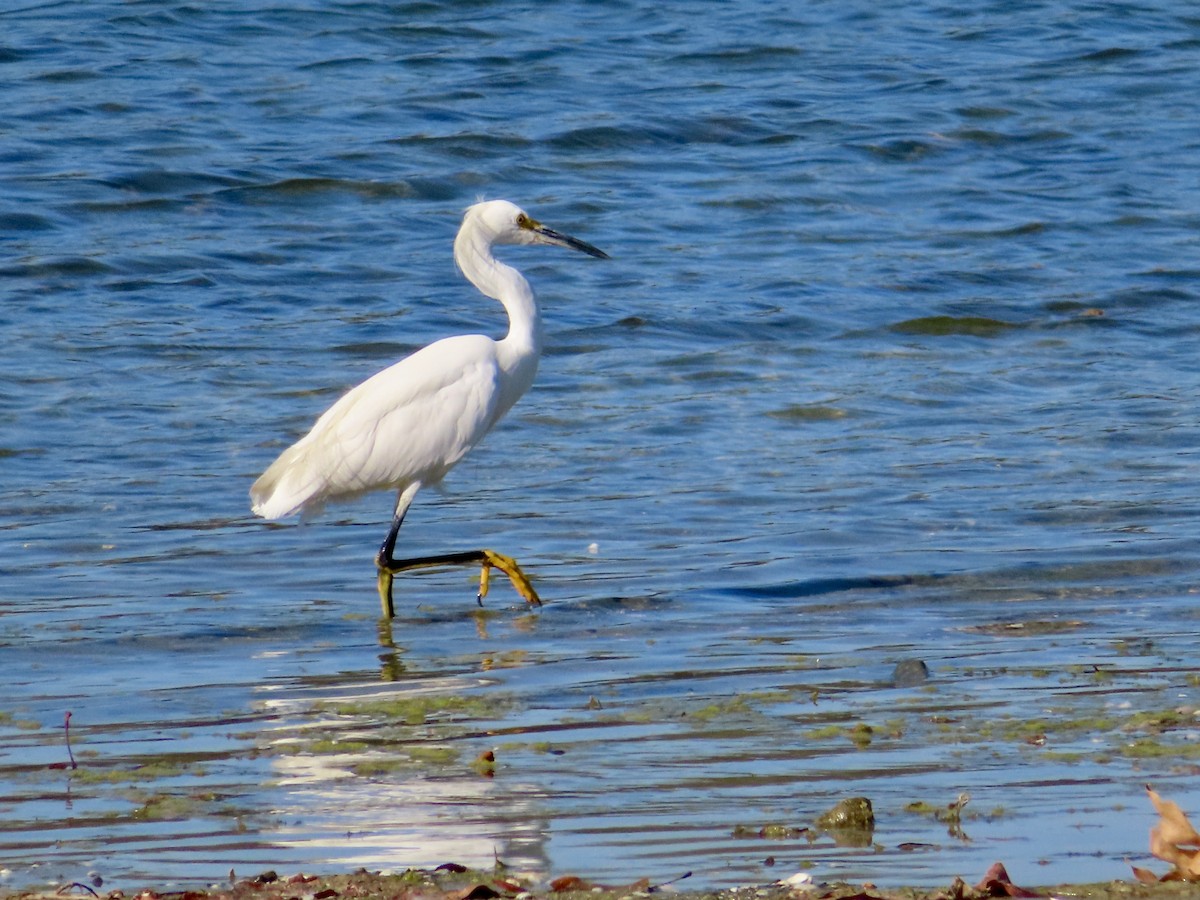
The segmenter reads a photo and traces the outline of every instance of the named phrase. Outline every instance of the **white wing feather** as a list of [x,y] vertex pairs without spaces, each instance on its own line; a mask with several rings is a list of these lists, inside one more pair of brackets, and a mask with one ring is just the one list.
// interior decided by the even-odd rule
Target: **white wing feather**
[[481,334],[446,338],[431,344],[353,388],[318,419],[309,433],[282,453],[250,489],[254,513],[271,520],[322,506],[326,501],[347,498],[372,490],[436,483],[483,438],[507,409],[501,402],[501,371],[495,341]]

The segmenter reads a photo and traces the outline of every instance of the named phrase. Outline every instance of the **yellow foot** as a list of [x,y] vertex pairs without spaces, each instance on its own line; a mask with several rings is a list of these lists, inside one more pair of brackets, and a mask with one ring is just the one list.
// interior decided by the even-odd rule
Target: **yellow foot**
[[510,557],[491,550],[480,550],[483,560],[478,598],[481,604],[489,589],[490,570],[493,566],[506,574],[519,594],[531,605],[541,605],[541,601],[527,576],[523,572],[515,560]]
[[515,589],[531,605],[541,605],[541,601],[530,581],[513,558],[487,549],[392,561],[389,565],[379,565],[377,585],[383,616],[390,619],[394,617],[394,607],[392,595],[393,577],[397,573],[423,567],[435,567],[476,563],[482,565],[478,599],[480,603],[487,594],[490,584],[490,569],[496,568],[508,575]]
[[377,588],[381,602],[382,614],[385,619],[394,619],[394,605],[392,595],[393,572],[389,569],[381,567],[378,569]]

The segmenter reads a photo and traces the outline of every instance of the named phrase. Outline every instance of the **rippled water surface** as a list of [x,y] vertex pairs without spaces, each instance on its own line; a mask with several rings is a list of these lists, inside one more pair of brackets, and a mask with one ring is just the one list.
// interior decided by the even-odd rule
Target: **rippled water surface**
[[[0,858],[11,884],[101,874],[109,885],[212,880],[259,870],[400,869],[449,861],[617,881],[693,874],[692,886],[764,882],[809,867],[816,877],[927,884],[976,879],[998,858],[1020,884],[1122,877],[1147,859],[1145,781],[1200,813],[1196,580],[1200,300],[1200,17],[1187,2],[796,3],[98,3],[8,3],[0,13],[0,666]],[[490,545],[521,558],[547,604],[530,612],[504,582],[477,608],[471,570],[428,572],[398,579],[396,621],[379,621],[372,556],[386,529],[392,499],[376,494],[302,525],[254,520],[246,496],[252,479],[344,389],[418,346],[450,333],[504,331],[503,311],[456,276],[449,249],[463,208],[480,196],[513,198],[545,222],[606,249],[610,263],[547,249],[511,249],[543,300],[547,347],[536,387],[472,456],[411,510],[400,543],[412,555]],[[858,841],[810,827],[836,801],[870,798],[877,827]],[[957,826],[938,812],[965,790],[972,796]],[[77,769],[64,768],[66,712]],[[893,677],[921,660],[928,680]]]

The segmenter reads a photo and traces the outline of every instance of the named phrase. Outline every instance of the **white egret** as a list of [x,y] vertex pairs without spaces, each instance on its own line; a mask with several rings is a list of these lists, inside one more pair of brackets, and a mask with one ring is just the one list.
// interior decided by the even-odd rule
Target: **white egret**
[[491,248],[497,244],[562,246],[605,259],[607,255],[589,244],[546,228],[509,201],[480,202],[467,210],[453,247],[458,268],[482,293],[502,303],[510,321],[508,335],[499,341],[480,334],[445,338],[427,346],[351,389],[317,420],[309,433],[283,452],[251,487],[252,510],[268,520],[320,509],[327,501],[346,499],[384,488],[398,491],[391,527],[376,557],[379,593],[385,617],[393,617],[392,575],[417,567],[481,563],[480,601],[486,594],[491,566],[507,573],[518,592],[532,605],[541,601],[514,559],[487,549],[398,560],[393,557],[397,536],[407,511],[421,487],[437,483],[472,449],[531,386],[537,370],[542,338],[539,308],[529,283],[517,270],[495,259]]

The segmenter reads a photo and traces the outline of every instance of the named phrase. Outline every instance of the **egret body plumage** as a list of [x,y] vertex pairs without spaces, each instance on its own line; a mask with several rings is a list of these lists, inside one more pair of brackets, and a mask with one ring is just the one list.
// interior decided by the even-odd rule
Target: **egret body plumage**
[[384,489],[398,491],[391,527],[377,557],[379,591],[385,616],[392,617],[392,574],[421,566],[481,563],[480,600],[486,594],[490,567],[503,570],[529,603],[539,603],[537,594],[515,561],[490,549],[398,560],[393,557],[397,536],[407,510],[421,487],[437,483],[484,437],[530,387],[537,371],[542,339],[539,307],[529,283],[516,269],[497,260],[492,251],[497,244],[564,246],[602,259],[608,256],[590,244],[546,228],[512,203],[500,200],[478,203],[467,210],[454,244],[454,258],[462,274],[485,295],[499,301],[508,313],[509,333],[499,341],[480,334],[448,337],[423,348],[351,389],[318,419],[308,434],[284,451],[251,487],[252,511],[268,520],[318,510],[326,503]]

